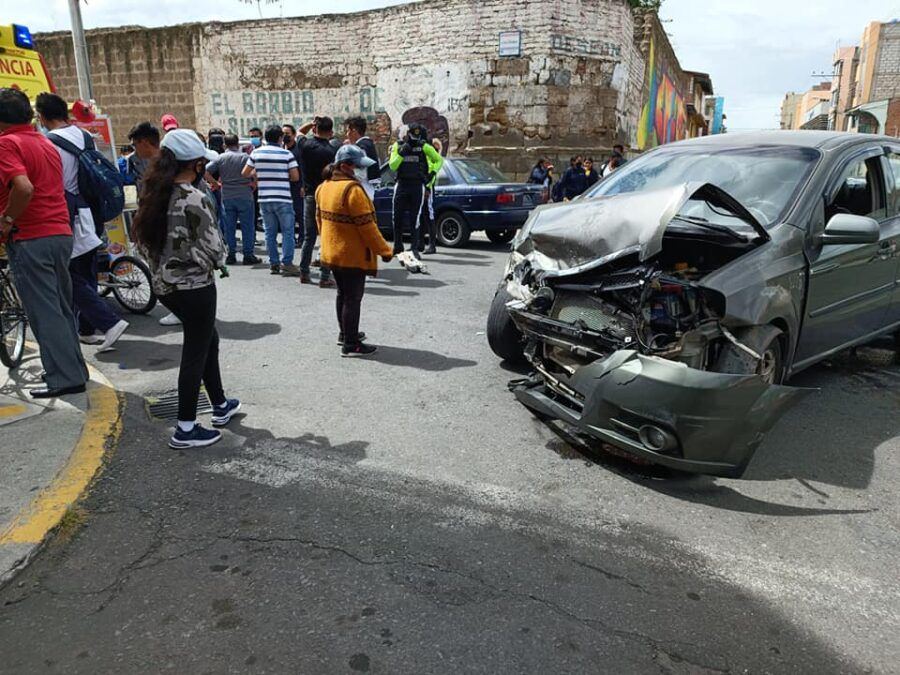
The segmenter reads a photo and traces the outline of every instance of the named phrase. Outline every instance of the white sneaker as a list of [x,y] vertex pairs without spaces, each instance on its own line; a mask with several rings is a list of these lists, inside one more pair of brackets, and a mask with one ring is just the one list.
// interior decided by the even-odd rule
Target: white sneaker
[[182,321],[173,313],[169,313],[169,314],[161,318],[158,323],[164,326],[170,326],[181,325]]
[[90,335],[80,335],[79,340],[82,344],[91,345],[95,345],[99,344],[103,342],[103,336],[99,335],[95,333]]
[[129,326],[128,321],[120,320],[111,328],[106,332],[103,340],[98,350],[99,353],[111,350],[115,344]]

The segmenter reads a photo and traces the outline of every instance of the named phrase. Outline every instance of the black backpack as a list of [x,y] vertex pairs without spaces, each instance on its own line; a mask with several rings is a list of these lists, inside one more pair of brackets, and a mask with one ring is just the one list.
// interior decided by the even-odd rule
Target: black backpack
[[91,210],[96,230],[102,232],[105,223],[117,217],[124,210],[124,180],[117,167],[97,150],[90,134],[81,129],[84,136],[85,146],[83,150],[72,143],[56,134],[49,134],[49,139],[57,146],[75,156],[78,162],[78,185],[79,193]]

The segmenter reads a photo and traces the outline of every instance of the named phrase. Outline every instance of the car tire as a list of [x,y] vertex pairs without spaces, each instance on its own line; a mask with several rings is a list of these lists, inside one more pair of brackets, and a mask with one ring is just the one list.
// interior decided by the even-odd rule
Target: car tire
[[512,320],[505,305],[513,298],[502,286],[496,293],[491,304],[487,320],[486,334],[490,348],[500,358],[512,364],[520,365],[526,363],[522,341],[522,335]]
[[722,373],[758,375],[767,384],[781,384],[785,378],[785,343],[783,331],[774,325],[748,327],[734,333],[737,340],[750,349],[764,357],[759,361],[745,351],[730,342],[726,343],[711,370]]
[[442,246],[450,248],[458,248],[466,245],[470,239],[471,233],[471,229],[464,216],[459,211],[446,211],[437,217],[437,235],[438,241]]
[[486,230],[485,234],[492,243],[499,244],[505,244],[510,242],[515,236],[516,232],[516,228],[512,228],[504,230]]

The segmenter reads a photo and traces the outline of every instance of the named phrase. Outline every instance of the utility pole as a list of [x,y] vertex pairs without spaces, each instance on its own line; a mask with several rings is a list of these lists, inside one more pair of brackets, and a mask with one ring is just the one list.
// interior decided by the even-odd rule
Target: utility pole
[[79,0],[68,0],[73,38],[75,60],[80,100],[91,102],[94,98],[91,80],[87,46],[81,15]]

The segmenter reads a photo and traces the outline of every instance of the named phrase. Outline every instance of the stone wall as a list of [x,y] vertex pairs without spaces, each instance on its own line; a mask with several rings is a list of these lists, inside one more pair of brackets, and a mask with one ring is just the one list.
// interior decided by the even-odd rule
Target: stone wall
[[868,101],[876,101],[890,99],[900,96],[900,23],[886,23],[881,25],[879,38],[877,58],[874,68],[871,94]]
[[[194,86],[195,78],[194,62],[197,47],[198,23],[153,30],[137,27],[127,27],[89,31],[88,47],[95,98],[104,111],[112,115],[116,144],[127,144],[127,132],[135,123],[150,119],[158,124],[162,113],[173,112],[184,126],[192,126],[196,123]],[[36,39],[37,47],[46,60],[49,72],[61,96],[70,101],[79,97],[71,32],[42,33]]]
[[[316,114],[332,115],[338,121],[360,113],[369,119],[373,138],[384,148],[398,125],[423,120],[452,153],[484,156],[511,174],[522,176],[539,155],[557,161],[577,152],[603,156],[614,142],[636,143],[646,80],[646,53],[635,33],[650,34],[657,26],[666,65],[673,73],[678,63],[654,13],[633,13],[626,0],[432,0],[356,14],[186,25],[153,29],[135,27],[91,30],[87,36],[97,102],[113,116],[117,140],[134,124],[172,111],[185,126],[195,125],[202,131],[217,125],[245,136],[250,127],[284,122],[303,123]],[[77,92],[69,33],[38,34],[37,43],[63,96],[73,98]],[[516,30],[522,32],[522,56],[498,57],[498,33]]]

